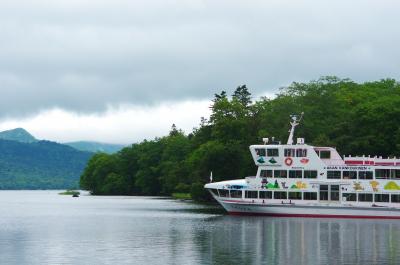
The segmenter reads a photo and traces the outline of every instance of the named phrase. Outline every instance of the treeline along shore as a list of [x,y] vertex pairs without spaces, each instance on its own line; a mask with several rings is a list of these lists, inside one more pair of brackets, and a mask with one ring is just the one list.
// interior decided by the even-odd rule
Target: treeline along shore
[[253,101],[249,89],[244,85],[238,86],[231,96],[224,91],[215,95],[210,105],[212,112],[208,119],[202,118],[198,127],[187,135],[173,125],[169,135],[151,140],[145,140],[125,148],[115,154],[96,153],[89,161],[80,179],[80,186],[96,195],[169,195],[175,192],[190,193],[195,200],[204,200],[208,198],[203,188],[204,183],[208,182],[211,170],[215,181],[239,178],[255,174],[256,169],[249,153],[248,145],[260,143],[263,137],[274,137],[285,143],[288,133],[289,115],[304,112],[304,119],[296,131],[297,137],[304,137],[308,144],[336,147],[341,154],[396,156],[400,156],[400,85],[395,79],[384,79],[372,82],[358,83],[348,79],[340,79],[336,77],[323,77],[318,80],[305,83],[294,82],[290,86],[281,88],[278,94],[272,99],[262,97]]

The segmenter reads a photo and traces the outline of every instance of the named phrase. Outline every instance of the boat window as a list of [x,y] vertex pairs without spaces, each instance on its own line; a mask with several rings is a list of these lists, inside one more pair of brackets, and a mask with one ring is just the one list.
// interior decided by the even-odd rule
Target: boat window
[[283,192],[277,191],[275,191],[274,194],[274,199],[287,199],[287,192],[281,191]]
[[229,197],[229,190],[220,189],[218,190],[220,197]]
[[260,191],[259,194],[259,198],[262,199],[272,199],[272,191]]
[[242,190],[230,190],[230,197],[233,198],[242,198]]
[[317,200],[317,192],[304,192],[303,195],[303,199],[306,200]]
[[245,197],[248,198],[258,198],[258,192],[256,191],[245,191]]
[[302,178],[302,171],[300,170],[289,170],[289,178]]
[[390,175],[390,170],[388,169],[375,169],[375,178],[378,179],[388,179]]
[[321,159],[330,159],[331,157],[331,152],[328,150],[324,150],[326,151],[320,151],[319,155]]
[[256,148],[255,151],[258,156],[264,156],[265,158],[266,154],[266,150],[263,148]]
[[320,190],[319,199],[323,201],[325,201],[329,200],[329,192],[328,194],[329,189],[328,185],[320,185],[319,190]]
[[210,189],[210,190],[213,195],[218,197],[219,196],[218,193],[217,189]]
[[358,174],[358,178],[361,179],[373,179],[373,172],[371,171],[359,171]]
[[284,149],[284,156],[287,157],[295,157],[295,149]]
[[390,178],[393,179],[400,179],[400,170],[398,169],[392,169],[391,172]]
[[272,178],[272,170],[261,170],[260,175],[260,177],[267,178]]
[[341,177],[341,171],[327,171],[327,178],[330,179],[340,179]]
[[375,194],[375,202],[389,202],[389,194]]
[[279,150],[276,148],[272,149],[267,149],[267,156],[270,157],[278,157],[279,155]]
[[300,192],[289,192],[289,199],[294,200],[302,200],[302,193]]
[[296,152],[296,156],[299,157],[306,157],[307,155],[307,149],[297,149]]
[[343,193],[342,196],[344,199],[345,197],[345,201],[357,201],[357,194],[355,193]]
[[358,201],[363,202],[371,202],[373,201],[373,197],[372,194],[363,193],[359,193],[358,196]]
[[400,194],[392,194],[391,197],[391,202],[394,203],[400,203]]
[[318,173],[317,172],[316,170],[304,170],[304,178],[317,178]]
[[277,178],[287,178],[287,171],[285,170],[274,170],[274,177]]
[[357,179],[357,172],[355,171],[343,171],[343,179]]
[[339,185],[330,185],[330,200],[333,201],[339,201]]

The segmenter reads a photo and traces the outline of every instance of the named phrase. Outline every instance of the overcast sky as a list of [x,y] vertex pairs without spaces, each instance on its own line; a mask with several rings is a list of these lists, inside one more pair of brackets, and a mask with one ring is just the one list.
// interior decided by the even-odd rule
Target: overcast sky
[[400,59],[400,1],[323,1],[246,0],[241,1],[159,0],[1,0],[0,8],[0,129],[23,127],[32,132],[37,138],[54,140],[59,142],[82,139],[126,144],[167,134],[172,123],[188,132],[199,123],[201,116],[208,117],[210,101],[214,94],[224,89],[231,93],[237,85],[246,84],[254,95],[273,95],[280,87],[288,85],[293,81],[308,81],[326,75],[335,75],[361,81],[373,80],[389,77],[399,79]]

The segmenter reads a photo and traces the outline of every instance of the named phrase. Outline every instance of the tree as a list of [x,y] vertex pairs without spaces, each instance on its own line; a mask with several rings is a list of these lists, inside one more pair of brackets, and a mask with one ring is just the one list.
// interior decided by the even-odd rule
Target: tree
[[232,96],[233,100],[237,100],[238,101],[245,107],[249,106],[252,103],[251,98],[251,94],[248,90],[245,84],[241,86],[238,86]]

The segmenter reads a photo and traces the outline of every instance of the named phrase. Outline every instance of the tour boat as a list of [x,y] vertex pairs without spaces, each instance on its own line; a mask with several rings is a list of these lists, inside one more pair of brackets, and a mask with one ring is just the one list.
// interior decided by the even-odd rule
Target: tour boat
[[343,218],[369,218],[400,219],[400,159],[366,156],[347,156],[341,157],[335,148],[329,147],[318,147],[305,144],[304,138],[297,138],[296,144],[293,143],[294,130],[304,115],[291,115],[291,127],[287,145],[264,137],[262,145],[250,145],[250,152],[255,163],[258,168],[256,176],[247,177],[243,179],[215,182],[210,181],[205,187],[229,214],[248,215],[261,215],[291,217],[320,217]]

